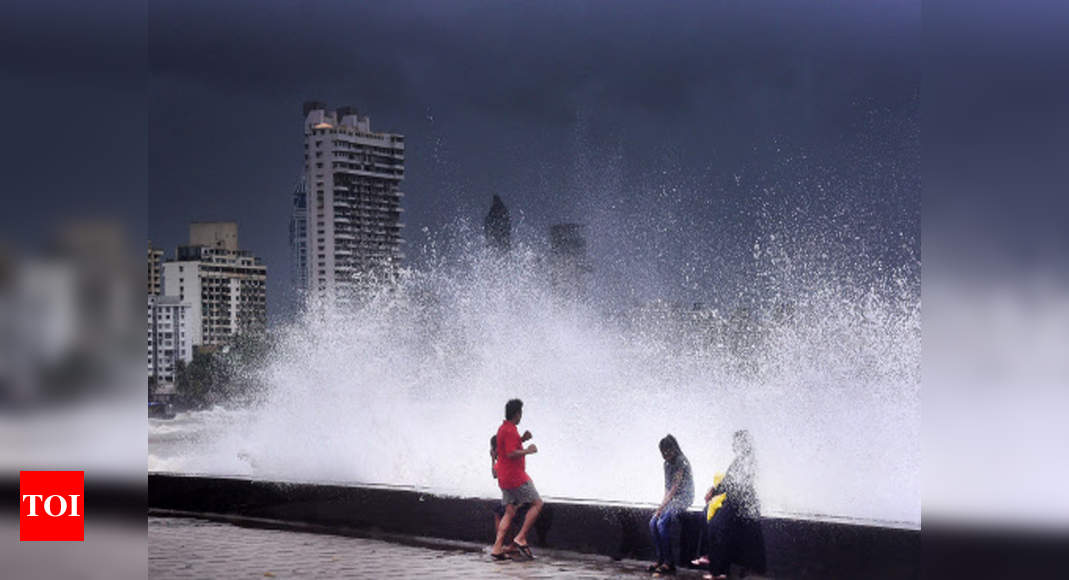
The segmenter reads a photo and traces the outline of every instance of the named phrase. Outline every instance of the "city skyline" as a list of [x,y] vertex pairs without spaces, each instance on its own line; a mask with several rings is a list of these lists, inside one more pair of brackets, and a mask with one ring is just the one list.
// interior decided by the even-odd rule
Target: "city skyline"
[[[759,30],[750,15],[716,7],[658,10],[658,27],[676,34],[652,36],[643,24],[652,7],[624,11],[611,18],[578,7],[497,9],[451,15],[445,28],[427,27],[411,7],[323,7],[326,18],[313,27],[278,5],[235,30],[212,25],[196,6],[162,9],[151,19],[170,23],[152,38],[149,174],[149,234],[167,248],[182,237],[182,224],[201,218],[241,221],[245,239],[275,274],[291,271],[287,226],[292,213],[292,195],[303,165],[299,108],[309,98],[356,106],[379,127],[405,136],[405,231],[407,264],[419,266],[423,247],[432,239],[446,252],[461,219],[478,228],[493,195],[500,195],[512,212],[514,244],[541,241],[552,223],[588,223],[596,287],[615,291],[607,300],[640,300],[658,297],[709,302],[745,284],[754,275],[753,243],[773,232],[831,244],[860,264],[897,265],[919,257],[919,72],[910,38],[919,33],[919,14],[909,9],[881,14],[880,28],[864,31],[829,28],[808,19],[767,22],[777,41],[747,36]],[[288,275],[269,280],[269,318],[283,320],[296,300]],[[367,35],[342,34],[335,24],[352,17],[367,23]],[[244,12],[226,6],[212,12],[212,22],[227,23]],[[283,21],[291,40],[284,54],[271,42]],[[204,30],[193,42],[172,32],[186,25]],[[249,63],[237,76],[223,63]]]
[[[1055,459],[1064,453],[1064,352],[1069,349],[1068,195],[1069,2],[764,1],[520,0],[73,2],[16,2],[3,20],[7,209],[0,249],[0,388],[11,481],[35,470],[85,471],[84,488],[107,530],[87,518],[90,551],[26,545],[5,568],[10,576],[61,577],[78,571],[121,578],[151,576],[371,575],[384,570],[410,574],[641,574],[650,548],[645,521],[663,496],[657,442],[669,431],[686,453],[698,494],[733,463],[733,433],[751,434],[765,535],[766,575],[917,576],[1011,569],[1026,578],[1060,569],[1060,552],[1041,549],[1048,532],[1069,520]],[[303,102],[356,107],[379,130],[404,136],[404,264],[417,270],[353,315],[296,317],[289,226],[303,182]],[[240,223],[242,247],[263,260],[266,335],[218,348],[194,349],[188,327],[191,305],[161,295],[164,263],[188,242],[191,222]],[[538,436],[530,474],[552,506],[530,539],[538,560],[504,568],[475,552],[457,552],[457,540],[482,542],[490,515],[476,517],[501,485],[490,479],[485,442],[512,397],[526,402],[523,427]],[[146,455],[143,363],[160,384],[177,377],[184,392],[150,398]],[[991,502],[991,474],[1010,474],[1016,494]],[[242,518],[272,518],[290,532],[234,526]],[[151,514],[147,533],[129,527],[147,493]],[[386,540],[333,536],[376,527],[397,533]],[[964,558],[975,540],[996,537],[1008,545]],[[560,300],[565,283],[591,295],[582,301]],[[155,516],[223,514],[232,523]],[[625,418],[626,430],[605,430],[601,417]],[[702,420],[671,420],[681,409],[695,409]],[[425,445],[426,426],[450,435]],[[931,547],[929,522],[948,533]],[[380,507],[415,505],[411,518]]]

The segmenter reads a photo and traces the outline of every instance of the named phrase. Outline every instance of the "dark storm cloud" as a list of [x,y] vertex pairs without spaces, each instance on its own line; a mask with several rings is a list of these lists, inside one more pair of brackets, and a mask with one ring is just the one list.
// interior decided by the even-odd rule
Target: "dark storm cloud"
[[[56,86],[73,84],[112,88],[128,88],[136,83],[143,87],[147,80],[146,5],[124,0],[106,0],[99,2],[73,3],[60,0],[37,1],[17,0],[6,8],[0,21],[0,75],[30,83],[42,83]],[[135,104],[143,109],[144,102]]]
[[932,57],[927,60],[924,115],[925,133],[925,183],[926,255],[934,257],[937,267],[932,270],[940,280],[957,275],[999,281],[1022,279],[1039,272],[1052,278],[1069,279],[1064,255],[1069,245],[1069,230],[1065,226],[1065,216],[1069,214],[1069,199],[1065,194],[1069,176],[1069,113],[1069,38],[1065,34],[1065,23],[1069,21],[1069,3],[1031,0],[1010,4],[986,2],[974,5],[960,0],[943,0],[926,11],[926,48]]
[[[828,2],[813,10],[796,2],[401,2],[396,3],[276,2],[159,2],[150,6],[150,219],[153,239],[169,248],[182,240],[188,220],[238,219],[243,244],[268,259],[274,309],[287,289],[286,225],[290,192],[301,166],[300,102],[319,98],[333,105],[351,104],[371,116],[373,128],[406,134],[408,150],[405,203],[409,256],[417,256],[424,226],[433,234],[459,217],[479,218],[492,193],[500,193],[517,216],[519,226],[537,237],[550,222],[575,219],[595,225],[594,250],[607,249],[600,274],[644,286],[636,295],[679,292],[658,286],[698,260],[706,283],[750,246],[763,195],[796,200],[818,216],[853,206],[854,214],[891,224],[882,230],[917,229],[920,186],[909,176],[916,174],[919,4],[912,2]],[[664,271],[643,282],[628,273],[638,263],[654,261]],[[869,182],[893,185],[898,195],[859,193],[864,175]],[[608,250],[631,240],[646,240],[628,255],[611,255]],[[814,195],[800,189],[823,186],[838,193]]]
[[6,2],[0,21],[0,94],[4,95],[0,118],[4,138],[0,144],[9,207],[3,214],[0,253],[6,243],[29,250],[49,240],[62,222],[87,218],[119,221],[131,240],[144,237],[146,226],[146,100],[147,76],[146,5],[112,0],[88,3],[73,3],[56,0]]
[[740,69],[773,66],[770,79],[777,89],[794,85],[796,59],[840,54],[838,60],[870,65],[911,57],[916,49],[918,6],[909,3],[864,9],[849,3],[824,6],[820,12],[803,11],[796,2],[718,3],[598,3],[407,2],[355,6],[350,3],[226,2],[154,3],[150,14],[152,74],[172,75],[231,91],[252,92],[353,83],[361,86],[361,98],[375,102],[390,99],[419,103],[442,97],[512,114],[553,110],[593,81],[608,101],[670,111],[680,106],[694,90],[712,80],[730,81]]
[[599,107],[633,108],[678,118],[710,104],[747,101],[754,91],[787,93],[817,89],[849,99],[861,86],[868,96],[885,96],[892,105],[902,103],[902,84],[915,81],[917,14],[912,5],[866,13],[846,3],[809,14],[792,2],[738,3],[624,4],[557,3],[550,7],[537,3],[395,3],[357,7],[346,4],[258,2],[194,3],[157,4],[150,14],[152,70],[154,77],[172,77],[218,90],[260,99],[287,92],[316,93],[330,87],[350,92],[364,108],[417,111],[429,104],[547,122],[572,123],[577,97],[596,98]]

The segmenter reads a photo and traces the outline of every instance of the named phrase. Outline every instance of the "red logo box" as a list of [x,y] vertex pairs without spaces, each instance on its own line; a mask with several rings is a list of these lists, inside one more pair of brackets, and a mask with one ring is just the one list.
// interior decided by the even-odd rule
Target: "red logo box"
[[20,471],[20,541],[84,541],[84,471]]

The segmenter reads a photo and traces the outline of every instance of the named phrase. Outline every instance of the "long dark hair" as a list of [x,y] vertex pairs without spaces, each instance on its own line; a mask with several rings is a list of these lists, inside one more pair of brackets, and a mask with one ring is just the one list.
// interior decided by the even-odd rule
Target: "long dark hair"
[[682,455],[682,452],[676,439],[672,434],[668,434],[660,440],[659,444],[660,452],[665,453],[671,452],[677,455]]

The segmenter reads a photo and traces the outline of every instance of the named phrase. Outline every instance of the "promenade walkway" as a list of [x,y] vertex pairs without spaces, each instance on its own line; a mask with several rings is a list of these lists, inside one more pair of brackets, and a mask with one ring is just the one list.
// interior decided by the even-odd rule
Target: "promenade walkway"
[[[371,539],[241,527],[225,523],[186,518],[150,517],[148,525],[149,577],[154,579],[211,578],[244,578],[261,580],[265,578],[342,578],[527,579],[554,578],[576,579],[649,578],[644,563],[630,561],[614,562],[605,557],[561,553],[544,554],[531,561],[493,562],[486,553],[467,548],[439,549],[406,545]],[[680,571],[679,578],[701,578],[695,571]]]

